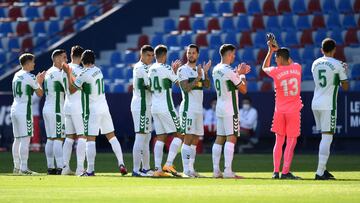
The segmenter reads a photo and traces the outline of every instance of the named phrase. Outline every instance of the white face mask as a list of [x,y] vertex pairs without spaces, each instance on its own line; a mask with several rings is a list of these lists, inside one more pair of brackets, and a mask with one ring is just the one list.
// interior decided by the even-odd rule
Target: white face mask
[[243,109],[247,110],[250,109],[250,104],[244,104],[242,105]]

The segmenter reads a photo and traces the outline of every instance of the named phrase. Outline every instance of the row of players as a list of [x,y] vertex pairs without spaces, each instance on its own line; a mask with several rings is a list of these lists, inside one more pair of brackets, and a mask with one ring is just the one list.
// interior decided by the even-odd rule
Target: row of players
[[[33,89],[39,96],[45,91],[46,99],[43,112],[48,139],[45,149],[49,168],[48,173],[70,174],[69,161],[74,138],[78,136],[76,175],[95,176],[94,164],[96,152],[95,141],[99,131],[107,137],[117,158],[120,171],[124,176],[127,172],[123,160],[120,144],[116,138],[111,117],[104,93],[104,80],[100,69],[95,66],[95,57],[93,52],[74,45],[71,51],[71,63],[67,64],[66,52],[62,50],[55,50],[52,55],[53,65],[48,71],[39,73],[36,77],[29,73],[34,67],[34,56],[26,53],[20,57],[21,70],[15,74],[13,82],[14,102],[12,108],[12,115],[15,139],[13,148],[14,164],[14,172],[33,174],[27,167],[29,137],[32,133],[31,106],[31,96]],[[167,48],[160,44],[154,49],[147,44],[140,49],[141,60],[133,67],[133,97],[131,103],[131,108],[136,136],[133,151],[133,176],[169,176],[169,173],[175,176],[182,176],[174,169],[173,162],[180,147],[183,165],[183,176],[192,177],[201,177],[194,169],[197,143],[199,136],[203,136],[203,116],[202,112],[203,88],[210,88],[209,71],[212,61],[196,65],[200,49],[191,43],[186,49],[187,61],[183,66],[180,60],[173,61],[171,66],[166,64]],[[269,50],[262,68],[275,81],[276,100],[272,131],[276,134],[276,142],[274,148],[274,178],[280,178],[279,171],[282,154],[282,147],[286,137],[287,141],[281,178],[298,179],[289,171],[297,138],[300,134],[300,112],[302,105],[300,96],[301,66],[291,61],[288,49],[279,47],[270,39],[268,43]],[[231,169],[236,140],[239,135],[238,104],[238,91],[245,95],[247,90],[245,75],[250,72],[250,67],[243,62],[234,69],[230,66],[234,61],[236,48],[230,44],[225,44],[220,47],[221,62],[212,69],[213,83],[217,93],[216,115],[217,119],[217,136],[212,151],[214,177],[239,178]],[[335,41],[326,38],[322,44],[323,57],[314,62],[313,67],[314,78],[316,86],[312,105],[317,126],[323,133],[319,153],[319,164],[315,179],[328,179],[334,177],[325,169],[336,120],[336,97],[340,79],[343,87],[347,87],[345,69],[341,63],[333,58],[335,51]],[[149,157],[149,145],[153,117],[156,134],[156,142],[154,147],[155,171],[150,170]],[[181,87],[183,99],[180,106],[179,117],[173,105],[171,88],[174,83]],[[162,168],[163,148],[168,134],[174,135],[165,164]],[[224,150],[225,166],[224,173],[221,172],[219,164],[223,146]],[[270,67],[271,56],[276,52],[277,67]],[[88,168],[84,170],[85,154]],[[67,136],[63,147],[64,129]],[[53,164],[55,155],[57,167]],[[44,80],[44,89],[40,88]],[[153,64],[154,55],[157,60]]]

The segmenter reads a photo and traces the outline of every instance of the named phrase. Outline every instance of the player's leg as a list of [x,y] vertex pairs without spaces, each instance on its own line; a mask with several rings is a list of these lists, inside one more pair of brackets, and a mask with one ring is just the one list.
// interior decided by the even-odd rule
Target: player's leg
[[217,117],[217,136],[213,145],[212,150],[213,171],[213,177],[216,178],[222,178],[223,176],[220,169],[220,162],[222,150],[222,146],[223,146],[226,140],[226,136],[224,122],[224,118],[222,117]]
[[197,147],[199,140],[200,136],[196,135],[195,135],[192,140],[192,142],[190,146],[191,148],[191,153],[189,161],[189,169],[193,174],[197,174],[198,175],[196,172],[195,167],[194,169],[195,158],[196,160]]
[[86,154],[86,147],[87,137],[83,135],[78,135],[77,145],[76,150],[77,163],[77,167],[76,170],[75,175],[81,175],[85,170],[84,165]]
[[18,125],[19,127],[19,123],[20,124],[15,115],[11,114],[11,116],[13,131],[14,139],[12,147],[12,151],[14,167],[13,172],[14,174],[18,174],[20,171],[20,158],[19,151],[20,141],[19,137],[21,136],[19,130]]
[[30,175],[34,173],[28,169],[28,166],[29,150],[30,141],[31,137],[29,136],[25,136],[27,137],[21,137],[20,140],[19,150],[20,164],[20,173]]
[[51,137],[51,135],[54,131],[52,123],[54,123],[55,122],[54,117],[47,113],[43,113],[44,122],[46,133],[47,139],[45,147],[45,151],[47,162],[47,174],[50,175],[55,175],[56,173],[55,165],[54,146],[54,138]]
[[285,142],[286,137],[285,122],[284,114],[276,112],[274,112],[273,118],[271,131],[275,133],[276,138],[275,143],[273,149],[273,168],[273,179],[277,179],[280,178],[279,174],[282,157],[283,151],[283,146]]
[[145,139],[145,143],[142,156],[142,172],[147,174],[149,175],[153,175],[153,171],[151,170],[150,163],[150,147],[151,137],[152,139],[151,133],[147,133]]
[[[96,139],[97,135],[89,135],[88,137],[87,135],[86,150],[87,168],[85,173],[82,174],[82,176],[94,176],[95,174],[95,166],[96,148]],[[89,132],[90,134],[90,131]]]
[[70,167],[70,163],[71,155],[75,138],[76,138],[76,133],[74,125],[72,121],[72,119],[71,115],[65,115],[65,131],[66,137],[63,146],[63,151],[64,167],[62,171],[62,175],[71,175],[75,174],[71,171]]
[[[181,149],[181,154],[183,167],[183,171],[184,175],[191,177],[193,176],[190,173],[190,167],[189,169],[190,164],[190,160],[192,152],[191,146],[192,140],[194,136],[195,135],[190,134],[185,134],[184,138],[184,142]],[[186,131],[184,132],[186,133]]]
[[141,165],[141,161],[143,157],[143,153],[147,134],[145,133],[146,123],[146,119],[145,112],[135,111],[133,111],[132,114],[134,125],[135,135],[135,139],[133,147],[133,169],[132,176],[144,176],[140,170]]
[[56,174],[61,176],[62,170],[64,167],[63,150],[63,146],[64,138],[56,138],[54,139],[53,148],[56,164]]
[[193,176],[197,177],[201,177],[201,175],[197,173],[194,167],[195,160],[197,151],[197,146],[200,138],[202,139],[204,135],[204,128],[203,119],[203,115],[202,113],[198,113],[196,114],[195,115],[195,120],[194,118],[195,124],[194,122],[195,128],[195,130],[191,145],[191,154],[189,162],[189,169],[193,175]]
[[157,135],[156,136],[156,140],[154,148],[154,154],[155,168],[154,175],[155,177],[162,176],[168,176],[167,174],[162,171],[162,163],[163,151],[167,136],[165,133],[166,133],[166,131],[162,123],[164,119],[164,115],[160,113],[154,113],[153,115],[155,130]]

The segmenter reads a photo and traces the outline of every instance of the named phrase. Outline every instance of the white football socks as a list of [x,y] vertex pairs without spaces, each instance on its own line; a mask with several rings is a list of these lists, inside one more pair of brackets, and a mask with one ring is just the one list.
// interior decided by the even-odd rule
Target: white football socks
[[168,157],[166,163],[167,166],[172,166],[173,164],[173,162],[178,152],[180,145],[181,147],[182,141],[180,138],[176,137],[172,140],[172,141],[170,145],[169,150]]
[[145,148],[146,135],[144,134],[139,134],[137,133],[135,137],[135,139],[133,149],[133,170],[134,172],[138,172],[140,169],[141,161],[143,156],[144,146]]
[[191,148],[191,155],[189,161],[189,170],[191,171],[195,171],[194,166],[196,154],[196,150],[197,146],[196,145],[192,145],[190,146]]
[[63,152],[64,166],[70,168],[70,164],[69,164],[70,162],[72,150],[73,142],[74,144],[74,139],[70,138],[66,138],[63,146]]
[[48,138],[45,146],[45,151],[47,162],[47,168],[49,169],[53,169],[55,168],[54,157],[54,150],[53,145],[54,147],[54,141],[49,139]]
[[121,146],[117,138],[115,137],[114,137],[110,139],[109,142],[111,144],[113,151],[115,154],[118,161],[118,166],[123,165],[124,163],[123,159],[123,155],[122,151]]
[[322,134],[322,138],[319,147],[319,156],[317,172],[316,173],[321,176],[325,173],[324,172],[326,169],[327,162],[330,154],[330,149],[333,138],[333,135],[326,134]]
[[150,146],[149,146],[151,139],[151,133],[148,133],[146,136],[145,142],[142,155],[142,168],[145,169],[149,170],[150,168]]
[[20,142],[20,138],[14,138],[14,141],[12,147],[12,152],[13,158],[14,168],[16,169],[20,169],[20,157],[19,153],[20,149],[19,150]]
[[28,136],[26,137],[24,137],[20,138],[19,152],[20,162],[20,169],[21,171],[25,171],[28,170],[28,164],[29,152],[30,138],[32,137]]
[[214,143],[212,148],[212,152],[213,168],[214,172],[220,171],[220,165],[219,167],[221,155],[222,149],[222,145],[221,145]]
[[86,139],[82,138],[79,138],[77,142],[76,154],[77,158],[77,171],[81,171],[80,172],[84,171],[84,165],[86,153]]
[[87,141],[86,144],[86,151],[87,167],[87,173],[90,173],[94,171],[95,160],[96,154],[96,145],[95,141]]
[[224,153],[225,167],[224,172],[231,173],[232,171],[232,164],[234,153],[234,148],[235,144],[231,142],[226,142],[224,146]]
[[155,168],[156,169],[161,171],[162,169],[161,165],[162,163],[163,151],[164,145],[165,143],[161,141],[157,140],[155,144],[154,151]]
[[53,149],[55,157],[56,163],[57,168],[61,168],[61,170],[64,166],[63,155],[62,144],[63,146],[63,141],[59,140],[54,140]]
[[184,173],[187,173],[189,171],[190,159],[192,152],[192,150],[190,146],[185,144],[182,145],[181,154],[182,158],[183,168]]

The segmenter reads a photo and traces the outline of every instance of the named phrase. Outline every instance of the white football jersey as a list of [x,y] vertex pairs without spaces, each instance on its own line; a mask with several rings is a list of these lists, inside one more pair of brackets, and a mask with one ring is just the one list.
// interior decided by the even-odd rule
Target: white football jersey
[[31,115],[32,113],[32,97],[34,90],[40,88],[39,84],[38,84],[34,75],[24,70],[18,70],[20,71],[16,72],[12,81],[12,87],[13,95],[14,99],[11,108],[11,112],[14,113],[23,114],[27,114]]
[[347,80],[346,70],[343,66],[341,62],[331,57],[324,57],[319,58],[313,62],[312,67],[312,73],[314,80],[315,84],[315,88],[312,103],[312,110],[334,110],[336,109],[338,90],[340,83],[340,81]]
[[[187,92],[182,91],[182,101],[180,105],[180,112],[187,111],[193,112],[196,113],[203,113],[203,81],[199,81],[198,83],[191,91]],[[193,69],[193,68],[185,64],[178,69],[177,74],[179,82],[187,80],[190,83],[198,77],[197,69]],[[204,80],[204,72],[202,75],[202,79]]]
[[218,63],[214,68],[212,73],[213,77],[214,84],[216,91],[217,95],[216,114],[219,117],[226,117],[236,115],[238,115],[239,110],[238,109],[238,91],[237,87],[241,84],[240,76],[233,71],[230,65]]
[[151,110],[146,108],[151,105],[151,93],[149,89],[147,88],[150,86],[149,75],[148,77],[149,66],[140,61],[134,65],[133,74],[133,94],[131,102],[131,111]]
[[[68,115],[73,114],[82,114],[82,99],[81,101],[82,91],[80,90],[76,91],[75,93],[71,94],[69,90],[69,79],[67,78],[67,74],[63,71],[64,84],[65,92],[64,113],[64,114]],[[72,74],[75,78],[79,76],[80,74],[84,69],[83,67],[77,64],[71,63],[67,64],[70,66],[72,70]]]
[[149,76],[152,95],[151,110],[152,113],[162,113],[171,111],[175,110],[172,97],[172,83],[177,83],[177,77],[170,66],[165,64],[158,63],[154,63],[149,69]]
[[63,113],[64,99],[64,93],[65,89],[64,86],[64,82],[62,74],[62,70],[54,66],[52,67],[46,71],[46,73],[44,81],[44,92],[46,96],[45,99],[44,107],[43,108],[43,112],[50,113]]
[[85,68],[83,72],[76,78],[74,85],[78,88],[83,90],[84,96],[84,114],[88,115],[89,113],[94,114],[98,114],[105,113],[109,110],[105,95],[104,82],[103,74],[99,68],[94,66],[90,68]]

